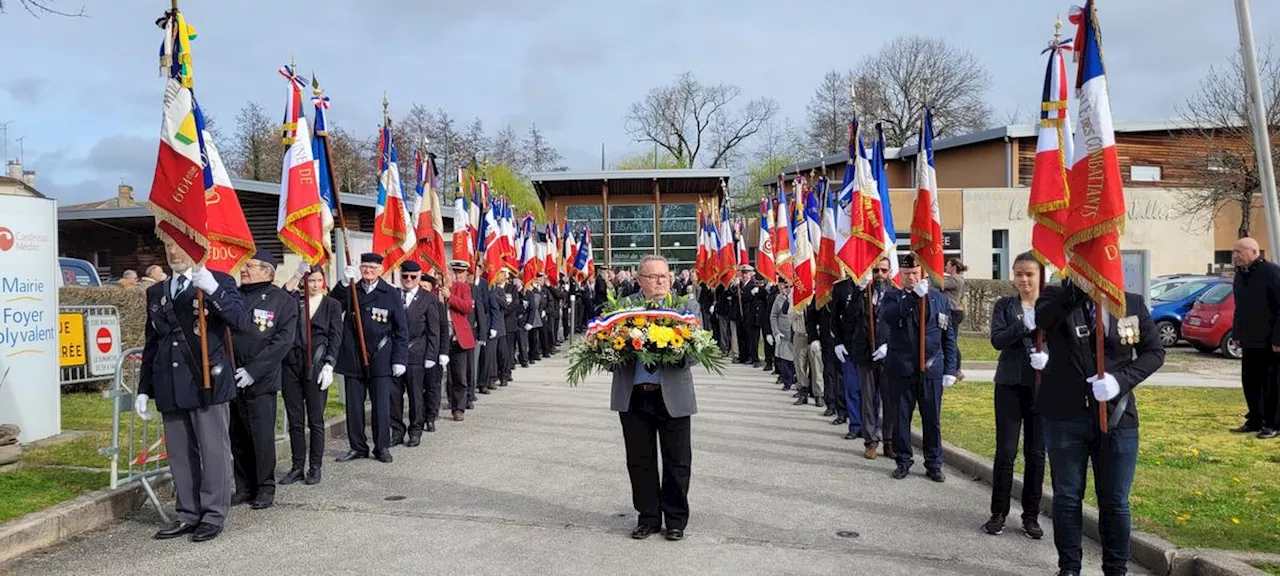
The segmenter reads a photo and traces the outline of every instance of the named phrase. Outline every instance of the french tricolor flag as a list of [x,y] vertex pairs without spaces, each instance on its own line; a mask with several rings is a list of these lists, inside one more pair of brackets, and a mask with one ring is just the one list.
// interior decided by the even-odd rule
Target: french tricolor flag
[[1080,117],[1075,136],[1070,177],[1070,199],[1064,237],[1067,260],[1067,275],[1110,313],[1118,317],[1126,315],[1120,239],[1125,223],[1125,204],[1104,66],[1101,53],[1101,37],[1094,0],[1089,0],[1083,9],[1072,12],[1071,21],[1080,27],[1074,47],[1078,58],[1076,91]]
[[1043,88],[1039,131],[1029,199],[1028,214],[1034,221],[1032,233],[1032,252],[1041,263],[1063,271],[1066,264],[1063,234],[1068,213],[1068,163],[1074,158],[1072,129],[1068,109],[1069,92],[1065,60],[1060,46],[1052,46],[1050,53]]

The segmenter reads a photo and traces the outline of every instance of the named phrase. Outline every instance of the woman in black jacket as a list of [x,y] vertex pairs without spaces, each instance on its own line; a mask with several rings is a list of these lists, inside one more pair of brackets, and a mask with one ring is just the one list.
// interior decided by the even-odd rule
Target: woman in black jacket
[[[282,392],[287,417],[292,458],[291,470],[278,482],[283,485],[304,480],[309,486],[321,482],[321,464],[325,443],[324,410],[327,403],[328,389],[333,380],[335,358],[340,346],[343,332],[342,304],[328,296],[323,269],[318,267],[300,267],[298,273],[286,283],[285,289],[297,299],[299,308],[298,319],[299,325],[294,348],[285,359]],[[310,448],[308,452],[304,431],[304,422],[310,433]],[[306,350],[308,332],[310,336],[311,355]],[[300,282],[304,284],[303,291],[297,290]],[[309,460],[310,465],[304,476],[304,469]],[[304,326],[309,316],[310,326]]]
[[996,432],[996,448],[990,518],[982,528],[991,535],[1001,535],[1010,506],[1011,490],[1020,430],[1024,433],[1023,450],[1025,465],[1022,496],[1022,519],[1024,535],[1039,540],[1044,534],[1038,522],[1044,475],[1045,449],[1042,420],[1034,411],[1034,396],[1037,390],[1037,370],[1043,369],[1048,356],[1036,350],[1035,307],[1040,291],[1044,267],[1028,252],[1017,256],[1013,265],[1013,283],[1018,295],[1001,298],[994,306],[991,324],[991,343],[1000,353],[994,381],[994,400]]

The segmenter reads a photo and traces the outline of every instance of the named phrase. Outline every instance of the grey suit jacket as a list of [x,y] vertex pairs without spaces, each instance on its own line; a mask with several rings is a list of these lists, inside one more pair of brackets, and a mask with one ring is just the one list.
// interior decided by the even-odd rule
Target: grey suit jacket
[[[671,417],[676,418],[688,416],[697,413],[697,409],[692,372],[693,360],[686,356],[685,365],[678,367],[660,369],[660,385],[664,403]],[[635,386],[633,365],[614,371],[612,377],[611,410],[618,412],[629,412],[632,392]],[[680,311],[698,314],[699,308],[694,298],[689,298]]]

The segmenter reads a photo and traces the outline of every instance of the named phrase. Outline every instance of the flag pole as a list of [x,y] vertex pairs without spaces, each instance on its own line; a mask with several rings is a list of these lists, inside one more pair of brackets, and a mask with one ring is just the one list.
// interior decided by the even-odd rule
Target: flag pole
[[[309,303],[310,297],[306,283],[306,279],[310,274],[310,269],[303,275],[301,288],[304,320],[304,356],[305,362],[303,372],[310,379],[313,355],[311,331],[311,313]],[[289,73],[294,77],[287,79],[291,83],[296,83],[296,55],[291,54]],[[291,88],[298,90],[297,111],[300,118],[305,116],[302,110],[301,88],[294,84]],[[292,144],[286,144],[284,153],[287,159]],[[293,137],[285,136],[292,141],[296,136],[296,128]],[[301,254],[297,254],[305,261],[305,257]],[[287,182],[283,185],[287,187]]]
[[[202,372],[202,399],[204,404],[208,405],[213,403],[213,391],[211,383],[211,369],[209,365],[209,349],[207,335],[207,325],[205,301],[205,293],[201,290],[197,290],[197,323],[200,341]],[[171,0],[172,17],[176,20],[179,12],[178,0]],[[176,32],[181,35],[182,30]]]
[[[1105,334],[1105,327],[1103,313],[1103,306],[1101,302],[1097,302],[1095,306],[1095,354],[1097,378],[1101,379],[1105,373],[1106,363],[1104,346]],[[1108,407],[1106,401],[1098,401],[1098,410],[1100,431],[1104,435],[1108,433]]]
[[[345,260],[347,267],[352,263],[350,245],[345,215],[340,197],[340,192],[335,180],[334,167],[330,161],[328,173],[328,178],[336,207],[343,244]],[[355,283],[350,281],[349,286],[351,304],[359,341],[360,357],[363,370],[366,377],[370,374],[367,346]],[[327,128],[324,134],[317,133],[316,136],[321,139],[326,160],[332,160]],[[316,87],[312,90],[316,95],[320,96],[320,89]]]

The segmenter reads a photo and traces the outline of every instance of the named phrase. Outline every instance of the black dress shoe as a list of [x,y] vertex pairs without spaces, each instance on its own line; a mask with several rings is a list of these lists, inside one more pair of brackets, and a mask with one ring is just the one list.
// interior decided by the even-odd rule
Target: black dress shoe
[[1272,428],[1264,428],[1255,436],[1259,439],[1272,439],[1280,436],[1280,432],[1276,429]]
[[304,472],[299,468],[293,468],[277,482],[281,485],[288,485],[304,480]]
[[388,450],[374,450],[374,457],[379,461],[385,463],[390,463],[394,460]]
[[308,472],[305,481],[304,481],[306,485],[312,485],[319,484],[322,480],[321,468],[317,467],[312,467]]
[[839,416],[831,422],[831,425],[842,425],[847,424],[848,420],[847,416]]
[[436,432],[436,425],[434,420],[426,422],[424,430],[427,432]]
[[343,455],[336,458],[335,461],[340,462],[346,462],[358,459],[369,458],[369,453],[351,450]]
[[853,433],[846,433],[844,437],[844,439],[848,440],[852,440],[860,438],[860,436],[852,434]]
[[1062,570],[1057,572],[1057,576],[1080,576],[1080,572],[1073,570]]
[[466,405],[466,410],[473,410],[474,408],[474,401],[468,401]]
[[251,501],[255,498],[248,493],[240,492],[236,492],[231,496],[230,503],[231,506],[237,506]]
[[175,520],[165,527],[154,534],[153,538],[159,540],[163,540],[175,538],[192,532],[196,530],[197,525],[189,524],[179,520]]
[[822,414],[823,417],[828,417],[832,416],[836,414],[835,409],[833,406],[828,405],[826,409]]
[[197,526],[192,535],[191,542],[202,542],[214,539],[221,533],[222,527],[202,522]]
[[909,472],[909,467],[902,466],[898,466],[891,474],[891,478],[897,480],[903,479],[907,477]]
[[420,435],[411,435],[405,444],[408,447],[418,447],[421,443]]
[[487,386],[483,388],[479,388],[477,391],[481,394],[485,394],[486,395],[491,393]]
[[[826,403],[824,399],[820,397],[815,397],[815,406],[821,408],[825,407]],[[830,414],[824,414],[827,415],[832,415]],[[834,412],[831,413],[834,414]]]
[[797,397],[798,399],[792,404],[795,405],[806,405],[807,403],[807,397],[806,397],[802,395]]
[[684,533],[682,529],[673,528],[667,530],[665,534],[665,538],[670,541],[679,541],[684,539]]
[[390,440],[389,446],[391,447],[398,446],[404,444],[404,437],[397,437]]
[[945,474],[939,469],[931,469],[926,471],[926,476],[931,480],[935,482],[941,483],[945,482]]
[[631,538],[636,539],[644,539],[661,531],[660,527],[641,524],[636,527],[631,533]]
[[274,498],[273,495],[261,494],[253,500],[250,504],[251,509],[260,510],[272,507],[274,502]]
[[1256,433],[1262,430],[1261,428],[1247,424],[1247,423],[1239,427],[1231,429],[1230,432],[1235,433]]

